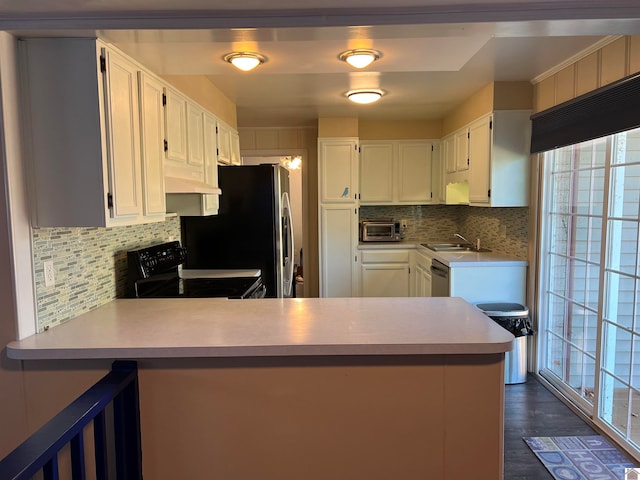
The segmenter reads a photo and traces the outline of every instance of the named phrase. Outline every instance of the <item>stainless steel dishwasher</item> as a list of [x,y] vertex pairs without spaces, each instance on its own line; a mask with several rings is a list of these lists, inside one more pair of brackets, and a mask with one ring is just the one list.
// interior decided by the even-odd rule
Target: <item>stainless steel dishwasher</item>
[[447,297],[450,295],[449,278],[449,267],[445,265],[437,260],[433,259],[431,268],[432,280],[431,297]]

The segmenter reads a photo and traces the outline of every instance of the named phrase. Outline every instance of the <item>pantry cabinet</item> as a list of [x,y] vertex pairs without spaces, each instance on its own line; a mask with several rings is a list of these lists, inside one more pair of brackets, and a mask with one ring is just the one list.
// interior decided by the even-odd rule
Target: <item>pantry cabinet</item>
[[432,156],[434,147],[432,142],[420,140],[405,140],[401,141],[370,141],[362,142],[360,149],[360,204],[381,205],[387,204],[406,205],[429,204],[433,202],[432,169]]
[[359,296],[359,263],[357,247],[358,243],[358,139],[354,138],[319,138],[318,143],[319,232],[320,297],[344,297]]
[[409,296],[409,262],[410,250],[406,249],[382,249],[378,250],[361,250],[361,297],[405,297]]
[[[142,168],[141,151],[149,152],[158,146],[140,139],[141,112],[139,102],[138,73],[142,68],[118,51],[95,39],[37,38],[22,41],[20,47],[24,62],[25,84],[25,109],[29,127],[27,149],[32,160],[32,170],[34,225],[42,227],[77,226],[98,226],[105,227],[142,223],[157,220],[158,196],[164,187],[159,178],[158,167],[152,161]],[[151,202],[145,209],[145,196]],[[158,135],[152,126],[150,135]]]

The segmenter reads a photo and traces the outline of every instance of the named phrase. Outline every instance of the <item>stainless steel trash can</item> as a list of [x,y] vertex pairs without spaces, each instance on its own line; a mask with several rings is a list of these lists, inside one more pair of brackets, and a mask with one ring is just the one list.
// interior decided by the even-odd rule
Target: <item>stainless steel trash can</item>
[[529,311],[527,307],[517,303],[479,303],[475,306],[504,328],[511,332],[516,337],[514,341],[513,350],[505,354],[505,384],[516,384],[526,382],[527,372],[527,337],[534,333],[529,318]]

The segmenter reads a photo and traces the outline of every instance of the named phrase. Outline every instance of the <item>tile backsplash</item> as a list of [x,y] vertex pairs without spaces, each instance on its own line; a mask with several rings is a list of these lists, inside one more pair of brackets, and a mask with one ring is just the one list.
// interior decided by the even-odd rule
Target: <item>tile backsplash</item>
[[[161,242],[180,239],[180,220],[176,216],[163,222],[132,226],[108,228],[33,228],[32,233],[32,246],[33,250],[38,321],[38,332],[98,307],[117,297],[124,297],[126,286],[126,251]],[[45,287],[43,262],[51,260],[54,266],[55,286]]]
[[404,239],[421,243],[438,240],[446,241],[451,240],[454,233],[458,233],[473,242],[480,237],[481,245],[495,251],[523,259],[527,259],[528,251],[528,207],[498,208],[489,208],[454,205],[427,205],[425,206],[363,206],[360,210],[360,219],[389,218],[396,220],[407,219],[409,224]]

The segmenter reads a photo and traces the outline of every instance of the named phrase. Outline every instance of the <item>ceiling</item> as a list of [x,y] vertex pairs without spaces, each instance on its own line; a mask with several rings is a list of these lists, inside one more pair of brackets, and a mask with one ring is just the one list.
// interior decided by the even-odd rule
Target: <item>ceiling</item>
[[[569,2],[541,3],[505,0],[487,4],[478,0],[466,0],[464,7],[448,1],[403,0],[391,11],[380,0],[367,0],[373,16],[362,11],[362,0],[316,0],[316,9],[295,10],[298,0],[249,0],[234,6],[234,11],[213,10],[218,0],[148,0],[58,1],[53,12],[49,0],[0,1],[0,27],[21,36],[44,35],[96,35],[112,43],[160,75],[206,75],[237,107],[239,127],[315,125],[319,116],[352,116],[369,119],[439,119],[484,85],[493,81],[530,81],[613,35],[640,34],[640,7],[634,2],[583,2],[567,16]],[[258,51],[267,57],[267,62],[251,72],[240,72],[221,60],[225,53],[240,50]],[[339,52],[351,48],[373,48],[383,53],[381,59],[361,72],[338,60]],[[356,88],[380,88],[387,94],[375,105],[352,105],[344,96],[346,91]]]

